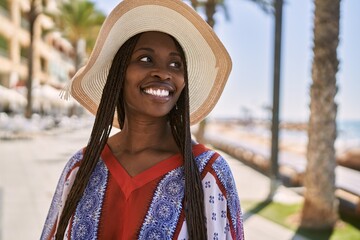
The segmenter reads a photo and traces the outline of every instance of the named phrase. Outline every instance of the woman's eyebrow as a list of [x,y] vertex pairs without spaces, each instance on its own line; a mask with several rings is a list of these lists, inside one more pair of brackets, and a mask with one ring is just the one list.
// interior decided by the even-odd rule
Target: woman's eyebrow
[[152,48],[142,47],[137,49],[134,51],[134,53],[138,51],[144,51],[155,52]]
[[180,53],[176,52],[172,52],[168,55],[173,56],[177,56],[181,58],[181,57]]
[[[143,47],[139,48],[135,50],[134,49],[134,53],[138,52],[139,51],[146,51],[154,53],[155,51],[154,49],[146,47]],[[172,56],[176,56],[181,57],[180,53],[176,52],[172,52],[168,55]]]

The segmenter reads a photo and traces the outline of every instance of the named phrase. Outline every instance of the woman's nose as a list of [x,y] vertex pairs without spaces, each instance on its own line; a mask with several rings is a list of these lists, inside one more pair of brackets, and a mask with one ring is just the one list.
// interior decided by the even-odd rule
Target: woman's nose
[[164,67],[157,67],[152,70],[151,75],[153,77],[159,78],[161,80],[167,80],[171,79],[171,73]]

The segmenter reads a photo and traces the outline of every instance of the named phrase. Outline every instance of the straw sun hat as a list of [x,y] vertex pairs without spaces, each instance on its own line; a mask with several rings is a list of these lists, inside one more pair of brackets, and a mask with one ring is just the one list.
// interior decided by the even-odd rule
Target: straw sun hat
[[[77,72],[73,78],[69,90],[72,96],[81,104],[92,113],[96,114],[103,90],[112,61],[117,51],[126,40],[139,33],[149,31],[157,31],[166,33],[174,37],[180,44],[185,52],[188,69],[190,108],[190,116],[191,124],[197,123],[207,116],[219,99],[231,70],[231,58],[221,42],[211,28],[191,7],[179,0],[125,0],[116,6],[106,19],[101,29],[93,51],[86,65]],[[117,119],[114,119],[114,126],[118,126]]]

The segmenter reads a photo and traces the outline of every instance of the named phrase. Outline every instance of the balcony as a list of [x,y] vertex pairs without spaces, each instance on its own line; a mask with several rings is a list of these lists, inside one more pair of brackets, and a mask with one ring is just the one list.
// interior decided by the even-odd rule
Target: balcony
[[28,30],[30,27],[29,21],[25,18],[23,16],[21,19],[21,27],[24,29]]
[[0,56],[5,58],[9,58],[9,51],[6,49],[4,49],[0,48]]
[[0,0],[0,15],[7,17],[5,18],[10,18],[9,8],[8,1],[9,0]]
[[0,15],[8,19],[10,19],[10,17],[9,10],[5,8],[3,7],[5,6],[0,5]]

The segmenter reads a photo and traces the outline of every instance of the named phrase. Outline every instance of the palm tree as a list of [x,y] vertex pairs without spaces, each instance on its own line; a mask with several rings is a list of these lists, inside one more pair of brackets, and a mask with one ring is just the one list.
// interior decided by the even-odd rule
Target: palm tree
[[79,69],[83,63],[86,52],[90,52],[94,45],[97,34],[105,18],[104,14],[95,8],[95,4],[86,0],[73,0],[71,1],[67,1],[60,5],[59,14],[55,16],[56,24],[64,34],[65,37],[70,41],[73,46],[75,50],[75,70]]
[[[229,13],[228,15],[227,9],[224,3],[224,0],[209,0],[205,1],[191,0],[191,4],[194,9],[196,10],[200,7],[205,9],[206,19],[207,23],[213,28],[215,24],[214,14],[215,16],[217,6],[221,6],[224,10],[224,11],[226,18],[229,18]],[[204,137],[206,125],[206,119],[204,119],[198,124],[198,129],[195,135],[198,142],[205,143],[205,139]]]
[[335,196],[335,151],[334,144],[336,137],[336,123],[337,105],[334,99],[337,92],[336,79],[336,74],[338,70],[338,64],[337,51],[339,36],[340,0],[314,0],[315,5],[314,28],[314,45],[313,49],[314,55],[312,69],[312,83],[310,91],[311,100],[310,105],[310,114],[308,135],[309,139],[307,149],[307,158],[308,160],[304,184],[306,189],[301,222],[302,227],[313,228],[324,228],[332,229],[338,218],[338,203]]
[[275,5],[277,0],[248,0],[254,2],[256,4],[266,13],[274,13],[275,9]]
[[203,1],[195,0],[191,0],[191,4],[194,9],[197,10],[200,8],[202,8],[205,10],[206,20],[209,25],[213,28],[215,24],[215,21],[214,16],[218,7],[220,7],[223,9],[226,19],[229,19],[229,14],[225,4],[225,0],[209,0]]
[[41,7],[40,3],[36,0],[31,0],[30,5],[30,9],[27,16],[28,18],[29,24],[29,28],[30,42],[28,50],[28,77],[26,85],[27,89],[27,103],[25,111],[25,117],[29,119],[32,115],[32,94],[33,74],[34,70],[33,67],[34,63],[33,65],[34,58],[33,60],[34,52],[34,27],[36,19],[37,19],[41,12],[40,7]]
[[[209,25],[213,28],[215,25],[215,20],[214,18],[217,8],[220,7],[223,9],[224,13],[226,19],[230,19],[229,13],[227,8],[225,4],[225,0],[208,0],[204,1],[194,0],[190,0],[191,4],[194,9],[198,11],[199,7],[206,9],[205,10],[206,20]],[[200,143],[205,143],[205,137],[204,139],[206,124],[206,118],[199,123],[197,132],[195,134],[197,141],[202,142]],[[271,0],[250,0],[252,1],[259,5],[264,11],[268,12],[272,10],[272,6]]]

